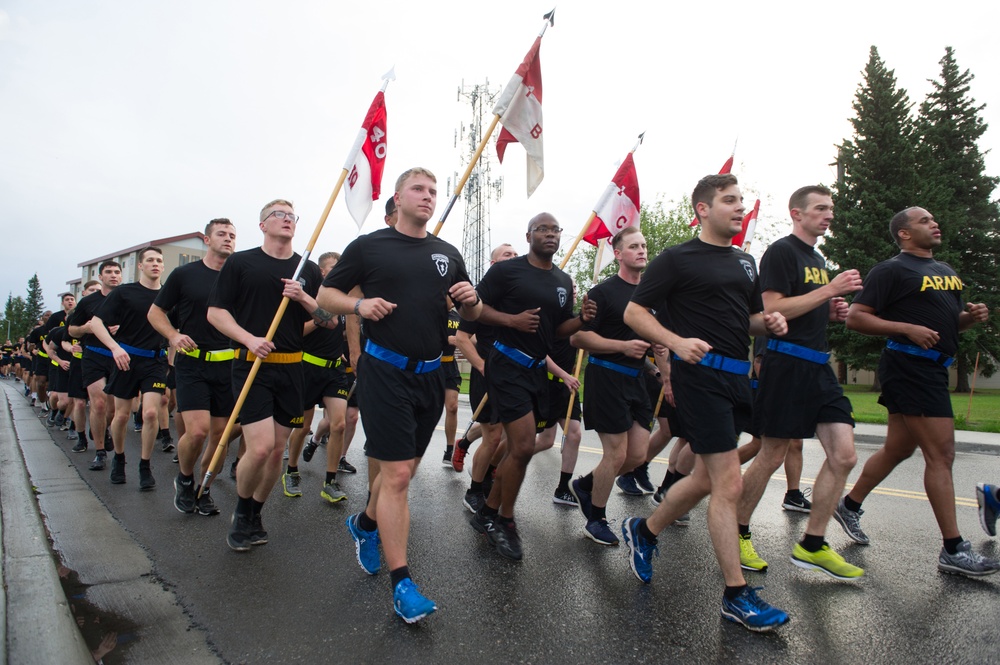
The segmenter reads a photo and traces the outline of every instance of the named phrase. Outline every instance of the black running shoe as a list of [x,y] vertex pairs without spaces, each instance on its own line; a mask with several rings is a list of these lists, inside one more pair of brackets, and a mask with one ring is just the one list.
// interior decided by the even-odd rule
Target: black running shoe
[[211,516],[219,514],[220,511],[212,498],[208,489],[205,489],[202,493],[201,497],[196,499],[196,512],[201,515],[206,516]]
[[83,453],[87,452],[88,448],[88,442],[84,439],[79,439],[76,444],[71,450],[75,453]]
[[167,433],[161,438],[159,440],[161,444],[161,448],[164,453],[168,453],[173,451],[175,447],[172,437]]
[[231,526],[227,538],[227,543],[231,550],[241,552],[245,552],[251,550],[251,530],[252,532],[251,519],[249,516],[234,513],[231,522]]
[[256,514],[251,519],[251,527],[249,539],[251,545],[263,545],[268,543],[268,532],[263,528],[261,514]]
[[353,474],[357,473],[357,469],[350,463],[346,459],[346,457],[341,457],[338,464],[338,473],[344,473]]
[[112,459],[112,463],[110,477],[110,482],[113,484],[122,484],[126,483],[125,467],[126,463],[122,458],[121,460],[115,455]]
[[495,540],[496,548],[498,553],[505,557],[519,562],[523,557],[523,551],[520,537],[518,533],[514,522],[508,522],[502,518],[494,520],[497,530],[497,536]]
[[[185,482],[179,476],[174,479],[175,496],[174,497],[174,506],[179,512],[186,513],[191,513],[195,512],[196,506],[196,500],[194,480],[190,479]],[[142,470],[140,467],[140,475]]]
[[156,485],[155,479],[152,474],[150,466],[148,464],[144,465],[140,462],[139,472],[140,478],[140,482],[139,487],[140,491],[149,491],[154,489]]
[[102,450],[98,451],[96,457],[92,461],[89,466],[89,470],[99,471],[106,469],[106,463],[107,453]]
[[311,439],[306,443],[303,449],[302,454],[302,459],[307,463],[311,461],[319,445],[319,444]]
[[114,445],[113,440],[109,431],[106,431],[104,442],[104,447],[105,451],[110,452],[114,450]]

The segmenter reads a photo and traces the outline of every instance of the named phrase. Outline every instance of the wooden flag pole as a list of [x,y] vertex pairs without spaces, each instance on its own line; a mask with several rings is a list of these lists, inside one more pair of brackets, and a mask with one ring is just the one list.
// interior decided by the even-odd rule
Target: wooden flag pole
[[976,376],[978,372],[978,366],[980,358],[980,352],[977,352],[974,371],[971,385],[966,418],[966,424],[968,425],[971,415],[971,409],[975,386]]
[[[345,166],[340,175],[291,279],[297,281],[323,229],[334,204],[348,175],[348,168]],[[262,363],[262,358],[256,357],[224,430],[220,441],[227,441]],[[206,472],[197,495],[200,499],[204,492],[209,489],[222,464],[222,460],[227,451],[227,446],[218,446]],[[283,297],[265,336],[266,341],[272,340],[287,308],[290,301],[289,297]],[[396,77],[391,69],[383,78],[382,93],[386,90],[389,82]],[[347,163],[352,163],[360,149],[360,144],[356,144]]]

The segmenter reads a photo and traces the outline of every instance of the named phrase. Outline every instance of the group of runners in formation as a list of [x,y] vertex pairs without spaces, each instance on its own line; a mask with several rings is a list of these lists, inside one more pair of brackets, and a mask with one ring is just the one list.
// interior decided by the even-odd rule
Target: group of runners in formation
[[[311,460],[324,436],[329,436],[323,498],[334,504],[345,499],[336,474],[356,472],[344,456],[360,412],[368,461],[369,495],[365,509],[345,520],[361,567],[371,576],[388,567],[396,614],[412,624],[438,609],[415,585],[408,565],[409,485],[445,410],[445,465],[462,472],[472,440],[482,438],[471,459],[471,484],[464,498],[472,526],[504,557],[520,561],[524,555],[514,513],[531,456],[553,446],[557,423],[566,429],[554,503],[579,507],[586,537],[604,546],[624,544],[634,576],[650,584],[660,535],[667,526],[688,524],[690,510],[709,494],[707,525],[724,581],[721,615],[754,631],[768,631],[790,620],[746,583],[743,570],[765,572],[769,565],[754,549],[749,524],[772,474],[784,463],[788,482],[783,508],[810,514],[804,533],[789,555],[793,565],[852,581],[866,574],[827,545],[825,531],[833,518],[858,545],[871,542],[862,527],[863,503],[870,492],[919,446],[926,464],[925,488],[943,537],[938,569],[976,577],[1000,571],[1000,563],[977,553],[958,531],[953,485],[954,429],[947,377],[962,330],[989,317],[986,305],[962,302],[963,282],[949,266],[932,258],[942,239],[935,217],[919,206],[901,211],[888,224],[900,253],[863,277],[853,268],[832,276],[815,246],[834,218],[830,191],[818,185],[798,189],[788,201],[793,231],[767,248],[758,271],[753,257],[731,246],[746,211],[733,175],[705,176],[691,194],[700,234],[647,262],[646,242],[639,228],[625,228],[612,241],[618,272],[585,294],[578,312],[572,279],[552,263],[563,232],[554,216],[542,212],[528,222],[525,257],[507,243],[493,250],[491,268],[474,288],[459,251],[426,229],[436,207],[437,179],[424,168],[402,173],[386,206],[386,228],[358,237],[341,254],[324,253],[292,279],[302,258],[291,248],[298,220],[289,200],[271,200],[260,212],[261,247],[236,252],[236,227],[227,219],[213,219],[205,229],[206,257],[175,269],[161,287],[162,252],[154,246],[139,252],[139,281],[121,285],[121,266],[106,260],[79,300],[63,295],[61,311],[42,321],[27,339],[4,347],[3,374],[25,380],[25,393],[46,405],[51,425],[69,429],[78,453],[97,443],[91,469],[104,470],[111,451],[110,482],[126,483],[125,431],[134,411],[142,432],[138,488],[154,489],[150,460],[158,438],[164,451],[173,450],[165,418],[169,393],[179,413],[174,505],[180,512],[213,515],[220,511],[195,478],[209,466],[254,360],[263,362],[239,414],[240,456],[233,470],[238,494],[226,540],[232,550],[243,552],[268,542],[261,511],[280,478],[285,496],[301,496],[298,459]],[[885,445],[867,461],[850,493],[843,490],[856,463],[852,411],[829,363],[826,329],[830,321],[887,340],[878,369],[889,424]],[[617,535],[606,518],[613,486],[628,494],[650,494],[655,510],[647,517],[624,517]],[[455,442],[460,377],[454,357],[457,346],[471,365],[470,400],[477,425]],[[826,455],[810,498],[801,491],[802,439],[817,437]],[[573,480],[582,429],[582,425],[599,436],[603,453],[595,468]],[[996,485],[977,486],[982,527],[993,537],[1000,499]],[[667,473],[657,489],[649,480],[649,464],[675,436]],[[589,352],[582,409],[573,370],[576,348]],[[270,341],[265,335],[284,296],[292,301]],[[326,410],[312,437],[306,440],[316,405]],[[737,446],[741,431],[755,435],[750,444]]]

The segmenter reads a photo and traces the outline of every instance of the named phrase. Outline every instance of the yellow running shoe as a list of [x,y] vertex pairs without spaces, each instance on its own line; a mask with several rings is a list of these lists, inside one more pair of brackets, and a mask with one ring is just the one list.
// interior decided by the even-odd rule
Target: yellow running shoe
[[740,547],[740,559],[741,567],[746,570],[758,572],[766,572],[768,567],[768,563],[758,556],[751,541],[751,535],[740,535],[739,543]]
[[796,544],[791,555],[791,562],[801,568],[820,571],[838,580],[853,580],[863,577],[865,573],[863,569],[848,563],[840,554],[834,551],[825,543],[818,552],[810,552],[803,548],[801,544]]

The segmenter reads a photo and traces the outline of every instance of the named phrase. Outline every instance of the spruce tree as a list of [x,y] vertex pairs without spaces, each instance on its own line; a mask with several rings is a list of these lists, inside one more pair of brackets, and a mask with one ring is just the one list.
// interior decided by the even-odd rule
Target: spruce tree
[[27,289],[27,297],[25,300],[25,312],[32,322],[32,327],[36,326],[39,319],[44,310],[44,300],[40,283],[36,273],[29,279]]

